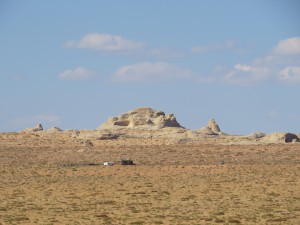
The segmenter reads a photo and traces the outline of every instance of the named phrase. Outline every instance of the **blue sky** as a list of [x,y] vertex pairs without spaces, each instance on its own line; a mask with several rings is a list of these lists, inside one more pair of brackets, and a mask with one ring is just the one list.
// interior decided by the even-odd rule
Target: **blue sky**
[[23,1],[13,0],[1,0],[0,5],[0,83],[1,104],[0,111],[0,131],[16,131],[33,126],[40,121],[46,129],[56,125],[64,129],[94,129],[108,118],[137,107],[147,106],[170,113],[174,113],[181,125],[191,129],[197,129],[205,125],[210,118],[214,117],[223,131],[236,134],[245,134],[257,131],[267,132],[284,131],[300,133],[300,106],[299,102],[300,90],[300,4],[298,0],[190,0],[186,1],[172,0],[161,1],[155,0],[148,1],[144,0],[117,1],[87,0],[44,1],[32,0]]

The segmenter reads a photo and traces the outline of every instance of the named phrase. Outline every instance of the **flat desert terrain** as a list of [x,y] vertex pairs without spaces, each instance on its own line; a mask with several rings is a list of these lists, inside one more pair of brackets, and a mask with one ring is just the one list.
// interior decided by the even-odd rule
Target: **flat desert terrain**
[[[300,224],[300,143],[276,144],[224,144],[212,141],[177,144],[165,143],[164,139],[146,138],[124,138],[112,140],[92,140],[94,146],[87,147],[83,145],[82,140],[73,138],[66,134],[14,133],[1,133],[0,138],[0,224],[48,224],[130,224],[134,225],[147,224]],[[122,158],[130,158],[137,164],[132,166],[103,166],[104,161],[118,161]]]

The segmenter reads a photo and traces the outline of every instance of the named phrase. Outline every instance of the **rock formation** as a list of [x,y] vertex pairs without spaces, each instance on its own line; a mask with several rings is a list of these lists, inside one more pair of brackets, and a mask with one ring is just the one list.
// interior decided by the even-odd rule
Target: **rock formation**
[[299,142],[300,140],[297,135],[296,135],[292,133],[278,132],[277,132],[267,135],[263,138],[265,140],[263,141],[274,143],[286,143],[295,142]]
[[31,128],[27,128],[21,131],[22,132],[34,132],[43,131],[43,126],[41,124],[37,124],[35,127]]
[[[292,133],[284,133],[282,132],[267,134],[258,131],[248,135],[233,135],[223,133],[214,119],[210,119],[207,125],[198,130],[190,130],[183,127],[179,124],[173,114],[166,114],[162,111],[152,109],[148,107],[140,107],[121,114],[118,116],[109,118],[106,122],[101,125],[95,130],[63,130],[57,127],[53,127],[44,132],[43,126],[39,124],[32,128],[28,128],[21,131],[29,134],[23,134],[24,136],[43,137],[48,135],[56,138],[60,136],[65,137],[76,138],[75,142],[80,141],[92,140],[96,144],[103,140],[108,143],[112,140],[118,139],[116,143],[124,139],[133,140],[134,138],[141,139],[146,139],[154,141],[161,140],[167,144],[186,144],[194,142],[208,142],[230,144],[238,144],[242,145],[249,144],[284,143],[300,143],[300,136]],[[88,141],[84,144],[85,148],[80,150],[84,152],[93,150],[92,146]]]
[[266,134],[262,132],[253,132],[255,133],[251,133],[251,134],[247,136],[250,138],[258,139],[262,138],[266,136]]
[[85,140],[83,143],[84,147],[92,147],[95,145],[89,140]]
[[213,118],[209,120],[208,125],[198,130],[199,132],[204,133],[213,134],[217,134],[221,132],[221,131],[218,125]]
[[105,129],[128,128],[132,128],[153,129],[157,129],[167,127],[182,127],[176,120],[175,115],[171,114],[166,115],[164,112],[156,110],[146,107],[140,107],[122,114],[116,117],[112,117],[108,119],[105,123],[101,125],[97,128],[98,130]]
[[53,128],[49,128],[47,131],[47,132],[54,133],[58,132],[62,132],[63,130],[57,127],[51,127]]

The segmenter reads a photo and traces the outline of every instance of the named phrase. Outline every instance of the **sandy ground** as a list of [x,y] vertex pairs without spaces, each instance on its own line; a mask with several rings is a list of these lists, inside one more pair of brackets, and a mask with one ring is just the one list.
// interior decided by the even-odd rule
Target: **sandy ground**
[[[166,144],[164,139],[125,139],[93,141],[94,147],[84,147],[81,140],[64,135],[52,134],[46,135],[11,133],[1,133],[0,138],[0,224],[158,224],[300,224],[300,144],[226,145],[219,143],[205,142],[182,144]],[[122,158],[130,158],[137,164],[133,166],[116,165],[111,167],[100,165],[105,161],[117,161]]]

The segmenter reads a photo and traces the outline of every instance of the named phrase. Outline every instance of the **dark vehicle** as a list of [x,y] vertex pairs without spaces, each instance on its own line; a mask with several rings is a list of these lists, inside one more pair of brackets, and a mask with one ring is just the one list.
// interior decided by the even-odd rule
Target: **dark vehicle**
[[121,161],[121,165],[134,165],[133,161],[132,160],[128,160],[122,159]]

